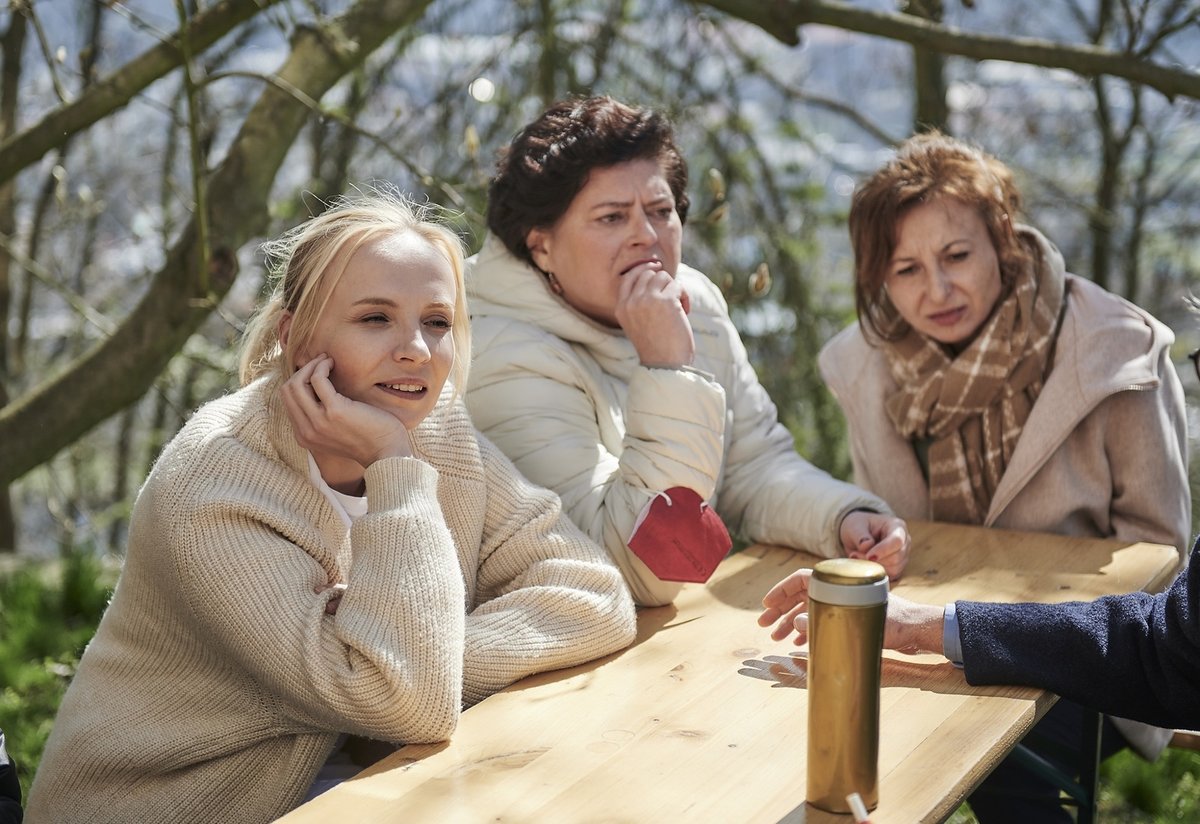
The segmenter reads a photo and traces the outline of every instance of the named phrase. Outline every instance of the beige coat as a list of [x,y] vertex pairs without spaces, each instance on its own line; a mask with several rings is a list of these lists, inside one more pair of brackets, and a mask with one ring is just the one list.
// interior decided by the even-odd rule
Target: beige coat
[[[307,453],[296,443],[274,383],[265,379],[200,409],[164,451],[137,499],[125,564],[111,603],[64,699],[30,793],[28,824],[85,822],[267,822],[298,804],[342,732],[399,742],[434,742],[452,734],[463,705],[470,705],[527,674],[576,664],[628,646],[635,633],[634,607],[617,571],[601,550],[561,516],[558,497],[525,481],[499,451],[475,432],[461,404],[443,400],[412,436],[423,459],[399,458],[380,460],[366,470],[368,509],[349,529],[309,477]],[[336,616],[324,613],[333,592],[314,589],[333,582],[347,584]]]
[[478,254],[469,260],[467,283],[472,316],[473,358],[466,402],[476,425],[511,458],[528,478],[561,494],[568,515],[609,552],[623,572],[638,604],[656,605],[671,602],[681,584],[659,580],[627,546],[637,518],[657,493],[678,486],[692,489],[713,506],[729,528],[751,540],[804,548],[829,557],[842,554],[838,531],[843,515],[856,508],[889,511],[879,498],[829,476],[800,457],[769,396],[758,381],[720,292],[703,273],[682,265],[676,275],[691,296],[690,320],[697,345],[693,369],[658,369],[641,366],[635,348],[620,330],[607,328],[582,315],[549,290],[541,274],[515,258],[492,236]]
[[[1000,528],[1161,543],[1177,547],[1183,560],[1190,545],[1190,500],[1185,406],[1181,384],[1169,356],[1174,333],[1145,311],[1083,279],[1066,274],[1066,310],[1058,337],[1053,368],[1034,406],[991,503],[984,525]],[[848,423],[855,482],[883,497],[901,517],[916,519],[930,518],[928,486],[911,442],[896,433],[883,405],[894,384],[883,353],[867,343],[857,323],[832,338],[818,356],[823,378],[844,411]],[[1052,265],[1063,266],[1060,254],[1037,234]],[[1155,754],[1164,742],[1161,733],[1139,750]]]

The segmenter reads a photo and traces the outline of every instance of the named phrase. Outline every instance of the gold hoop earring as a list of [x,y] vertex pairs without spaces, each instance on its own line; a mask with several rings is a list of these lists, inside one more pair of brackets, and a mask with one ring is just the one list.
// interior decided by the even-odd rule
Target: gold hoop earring
[[552,272],[546,272],[547,281],[551,290],[555,295],[562,296],[563,294],[563,288],[560,282]]

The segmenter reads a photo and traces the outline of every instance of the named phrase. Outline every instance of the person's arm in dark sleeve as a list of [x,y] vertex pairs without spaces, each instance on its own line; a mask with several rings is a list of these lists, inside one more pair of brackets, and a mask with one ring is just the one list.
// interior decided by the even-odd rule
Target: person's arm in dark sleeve
[[1161,726],[1191,728],[1200,726],[1200,564],[1196,559],[1200,544],[1193,550],[1191,562],[1166,591],[1156,595],[1139,592],[1067,604],[989,604],[961,601],[956,604],[965,675],[970,684],[1015,684],[1042,688],[1103,712]]

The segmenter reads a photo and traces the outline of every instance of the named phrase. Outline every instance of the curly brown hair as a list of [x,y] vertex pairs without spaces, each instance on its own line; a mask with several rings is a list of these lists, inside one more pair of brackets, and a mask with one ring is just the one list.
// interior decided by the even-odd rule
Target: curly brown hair
[[591,170],[635,160],[654,159],[659,162],[673,194],[680,221],[686,223],[689,201],[686,192],[688,173],[686,164],[674,140],[673,129],[666,117],[655,110],[631,106],[607,96],[568,99],[554,103],[518,133],[509,146],[501,152],[488,194],[487,226],[516,257],[535,265],[525,240],[531,229],[553,227],[586,183]]

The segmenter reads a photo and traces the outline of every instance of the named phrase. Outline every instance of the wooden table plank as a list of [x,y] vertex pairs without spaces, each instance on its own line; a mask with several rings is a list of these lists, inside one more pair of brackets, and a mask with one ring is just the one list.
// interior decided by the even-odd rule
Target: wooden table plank
[[[631,648],[589,664],[528,678],[466,711],[450,743],[408,747],[281,819],[288,824],[325,821],[332,816],[358,822],[652,822],[670,820],[847,822],[850,818],[823,813],[804,805],[807,701],[804,650],[773,641],[754,623],[762,596],[780,577],[814,559],[789,550],[758,546],[728,558],[707,586],[687,585],[674,605],[640,611],[638,639]],[[1053,703],[1054,697],[1029,688],[974,688],[940,655],[904,656],[887,652],[883,670],[879,808],[871,815],[874,824],[943,820]],[[913,523],[914,555],[898,593],[936,604],[959,598],[986,600],[1085,600],[1113,592],[1161,588],[1173,575],[1179,558],[1173,549],[938,524]]]

